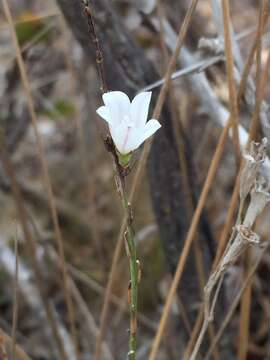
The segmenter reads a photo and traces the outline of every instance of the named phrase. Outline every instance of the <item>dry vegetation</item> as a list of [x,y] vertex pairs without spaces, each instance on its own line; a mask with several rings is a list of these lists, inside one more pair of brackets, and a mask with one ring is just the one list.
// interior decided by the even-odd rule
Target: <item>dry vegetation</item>
[[[137,359],[163,360],[176,359],[270,359],[270,289],[269,216],[270,146],[269,97],[270,45],[269,24],[270,4],[269,0],[251,1],[204,0],[194,1],[110,1],[126,30],[136,41],[163,81],[156,86],[154,78],[135,90],[152,89],[154,96],[152,118],[159,119],[163,125],[156,137],[163,131],[171,136],[181,175],[168,178],[169,189],[181,177],[181,198],[185,204],[179,214],[171,213],[168,188],[153,186],[153,178],[161,173],[158,155],[164,159],[162,142],[157,155],[156,138],[149,141],[135,155],[135,160],[126,184],[133,210],[138,255],[142,268],[142,277],[139,286]],[[0,27],[0,200],[1,207],[0,230],[0,359],[127,359],[129,316],[127,293],[129,278],[128,263],[123,244],[126,221],[116,189],[111,158],[102,143],[107,130],[96,114],[96,108],[101,105],[100,82],[100,65],[92,61],[75,39],[72,30],[54,1],[1,0]],[[90,2],[94,21],[100,21],[100,9]],[[109,88],[114,90],[108,70],[106,63],[103,76],[109,78]],[[97,22],[96,33],[102,47],[103,35]],[[94,49],[93,30],[90,25],[89,46]],[[165,107],[170,110],[167,120],[161,110]],[[166,231],[172,226],[178,230],[167,236]],[[111,57],[111,73],[118,71]],[[148,171],[144,169],[150,152]],[[171,74],[177,70],[175,78],[170,82]],[[83,11],[82,1],[78,0],[78,6]],[[166,121],[172,125],[168,132]],[[174,244],[167,243],[174,236]]]

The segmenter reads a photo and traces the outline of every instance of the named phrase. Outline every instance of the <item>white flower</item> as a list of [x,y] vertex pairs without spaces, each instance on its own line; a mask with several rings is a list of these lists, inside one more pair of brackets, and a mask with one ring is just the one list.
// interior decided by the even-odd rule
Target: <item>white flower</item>
[[161,126],[157,120],[152,119],[147,122],[148,111],[152,92],[143,92],[135,96],[135,97],[131,103],[129,99],[125,93],[118,91],[111,91],[102,95],[105,106],[98,107],[97,112],[102,118],[108,122],[111,136],[119,153],[124,155],[128,154],[138,148],[143,142],[157,131]]

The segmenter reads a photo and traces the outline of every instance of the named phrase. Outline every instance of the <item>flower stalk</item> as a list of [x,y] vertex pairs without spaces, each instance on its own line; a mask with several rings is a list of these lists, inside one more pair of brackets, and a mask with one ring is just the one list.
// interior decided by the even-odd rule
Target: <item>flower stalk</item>
[[[129,262],[130,280],[128,288],[128,298],[130,313],[129,345],[128,360],[136,360],[136,351],[137,343],[136,339],[137,329],[137,319],[138,285],[140,278],[140,264],[137,258],[137,253],[135,241],[135,234],[132,226],[133,218],[132,210],[128,199],[125,187],[125,179],[129,172],[129,165],[125,161],[125,166],[122,165],[121,158],[121,154],[118,153],[112,140],[109,136],[105,142],[107,149],[113,156],[115,169],[115,178],[117,190],[123,206],[124,214],[126,220],[125,245],[126,252]],[[131,155],[128,159],[131,160]]]
[[138,293],[139,271],[139,262],[137,258],[136,243],[135,245],[134,232],[132,226],[132,215],[130,205],[127,201],[125,191],[124,193],[124,206],[127,218],[127,227],[125,235],[126,251],[129,259],[130,279],[129,289],[128,293],[128,297],[130,309],[130,329],[129,346],[128,359],[135,360],[136,356],[136,344],[137,322],[137,303]]
[[137,254],[134,233],[132,225],[133,217],[130,204],[129,204],[125,186],[125,179],[131,170],[130,165],[133,153],[142,143],[156,132],[161,126],[157,120],[153,119],[147,121],[148,112],[151,98],[151,92],[144,92],[137,95],[131,102],[126,94],[120,91],[112,91],[103,94],[102,98],[105,105],[100,107],[97,110],[98,115],[108,123],[110,134],[105,140],[105,146],[112,156],[114,161],[116,186],[120,197],[125,215],[126,224],[125,239],[125,245],[126,251],[129,261],[130,281],[128,289],[128,298],[130,310],[130,330],[128,360],[136,360],[137,311],[138,287],[140,279],[140,264],[137,258]]
[[135,241],[135,234],[132,225],[133,220],[132,211],[129,203],[127,199],[125,188],[125,176],[121,170],[116,176],[118,178],[116,181],[120,181],[120,189],[119,193],[121,197],[127,225],[125,233],[125,246],[127,255],[129,260],[130,282],[128,288],[128,299],[130,311],[129,347],[128,358],[130,360],[136,360],[136,347],[137,343],[136,339],[137,327],[137,308],[138,290],[139,276],[140,270],[139,261],[137,258],[137,253]]

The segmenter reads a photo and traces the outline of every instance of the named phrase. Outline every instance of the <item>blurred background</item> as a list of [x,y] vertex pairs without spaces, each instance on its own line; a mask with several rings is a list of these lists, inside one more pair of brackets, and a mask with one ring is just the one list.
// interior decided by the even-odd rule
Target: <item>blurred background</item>
[[[102,102],[95,60],[95,51],[81,1],[8,0],[30,90],[30,99],[22,79],[11,29],[0,3],[0,114],[1,134],[0,197],[1,212],[0,223],[0,359],[11,358],[26,359],[23,349],[31,359],[76,359],[68,318],[58,241],[62,239],[68,275],[72,281],[71,290],[80,359],[93,359],[107,283],[113,256],[123,217],[123,211],[116,191],[111,157],[106,151],[102,140],[107,131],[105,124],[96,114],[96,109]],[[177,67],[185,70],[171,84],[160,119],[163,126],[155,138],[146,167],[133,201],[134,225],[142,274],[139,290],[138,359],[147,359],[194,209],[212,159],[223,124],[229,110],[228,87],[224,52],[222,19],[213,10],[221,1],[200,0],[188,29]],[[131,97],[162,78],[190,1],[137,1],[91,1],[98,36],[103,51],[106,77],[109,89],[126,91]],[[202,301],[203,284],[208,276],[225,221],[236,178],[236,162],[231,139],[228,139],[215,179],[206,202],[196,237],[196,246],[192,247],[181,284],[174,300],[169,321],[158,354],[158,359],[182,359]],[[237,307],[212,359],[270,359],[270,341],[269,252],[266,252],[253,279],[247,323],[248,345],[241,353],[241,307]],[[127,303],[127,288],[129,279],[128,262],[123,248],[116,266],[106,323],[101,359],[126,359],[129,319]],[[241,0],[231,3],[231,19],[238,52],[234,52],[238,85],[242,69],[256,36],[260,1]],[[214,326],[219,327],[245,277],[244,261],[237,261],[226,276],[218,307]],[[263,32],[261,58],[264,74],[268,75],[268,53],[270,42],[268,24],[268,1],[264,1],[266,24]],[[255,103],[245,98],[239,109],[241,124],[247,129]],[[269,210],[265,210],[255,227],[264,241],[269,241]],[[264,116],[269,120],[269,87],[266,82],[264,93]],[[51,321],[55,325],[66,354],[59,353],[59,344],[51,327]],[[15,333],[19,348],[15,357],[11,357],[12,339]],[[36,128],[32,126],[29,103],[34,105]],[[152,105],[156,102],[160,87],[153,85]],[[255,58],[249,74],[255,85],[256,67]],[[196,263],[199,257],[205,278],[200,277]],[[134,155],[134,170],[140,158],[140,150]],[[202,347],[204,354],[209,346],[210,336]],[[19,197],[14,194],[14,180],[20,191]],[[50,307],[53,320],[49,321],[46,306]],[[135,170],[127,178],[128,190]],[[52,188],[53,200],[48,191],[48,179]],[[44,172],[44,161],[48,167],[49,179]],[[57,214],[57,219],[52,217],[52,204]],[[186,164],[187,174],[185,179],[182,161]],[[203,80],[208,85],[209,93],[202,86]],[[263,125],[259,138],[266,135]],[[256,248],[250,257],[256,259]]]

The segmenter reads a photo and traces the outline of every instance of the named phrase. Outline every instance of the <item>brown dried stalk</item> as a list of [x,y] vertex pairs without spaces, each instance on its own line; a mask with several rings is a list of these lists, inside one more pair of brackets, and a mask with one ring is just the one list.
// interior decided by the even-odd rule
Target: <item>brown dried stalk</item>
[[[17,359],[22,360],[32,360],[18,344],[17,343],[15,347],[15,351],[17,358]],[[1,340],[9,346],[10,344],[12,347],[12,338],[7,334],[2,330],[4,329],[0,329],[0,334]]]
[[55,319],[47,297],[47,295],[44,287],[45,281],[37,259],[36,244],[33,238],[28,225],[27,216],[23,203],[20,190],[17,181],[13,165],[10,160],[5,141],[4,134],[0,131],[0,155],[4,170],[7,175],[10,179],[11,183],[11,187],[15,202],[17,207],[18,217],[22,227],[30,256],[36,279],[36,282],[44,307],[52,332],[54,338],[59,350],[62,359],[68,360],[63,344],[61,337],[59,333]]
[[232,119],[233,125],[233,140],[236,159],[236,163],[239,167],[241,158],[241,153],[239,141],[238,126],[238,119],[239,115],[238,113],[237,98],[235,82],[234,75],[234,62],[232,48],[231,30],[230,13],[230,6],[228,0],[222,0],[223,18],[224,36],[226,63],[227,74],[229,90],[229,94],[230,114]]
[[[266,138],[260,144],[252,142],[249,154],[245,155],[245,164],[241,172],[240,185],[240,205],[236,225],[226,249],[217,267],[210,277],[205,288],[204,307],[204,321],[192,353],[190,359],[195,360],[201,345],[206,331],[208,327],[209,323],[213,321],[215,305],[225,273],[231,265],[235,263],[241,254],[251,245],[259,245],[259,236],[251,230],[257,217],[265,207],[266,203],[270,201],[270,194],[263,190],[262,184],[262,180],[259,175],[266,152]],[[246,199],[250,196],[250,202]],[[243,213],[247,204],[247,210]]]
[[223,322],[214,339],[204,359],[209,360],[212,354],[213,350],[217,344],[226,328],[230,321],[240,301],[243,294],[251,280],[257,269],[267,249],[266,245],[262,250],[260,255],[256,261],[252,266],[241,287],[238,293],[234,299]]
[[[169,96],[169,103],[172,115],[172,123],[174,131],[177,148],[177,150],[183,182],[183,188],[184,192],[187,196],[187,208],[188,206],[187,217],[190,222],[195,208],[189,176],[189,171],[186,156],[186,152],[184,138],[184,131],[183,126],[179,118],[179,113],[173,85],[170,83]],[[203,297],[203,290],[206,280],[202,254],[198,237],[196,237],[193,245],[196,267],[201,294]],[[159,20],[161,49],[163,58],[163,66],[165,66],[168,60],[169,55],[165,44],[164,23],[164,10],[161,1],[158,1],[157,6],[157,16]],[[180,315],[189,335],[191,334],[191,329],[190,322],[187,316],[185,308],[180,299],[181,308]],[[211,339],[214,337],[214,328],[212,323],[209,329],[209,335]],[[214,356],[215,360],[219,359],[218,351],[214,351]]]
[[[262,77],[262,61],[261,57],[262,47],[263,24],[264,6],[265,2],[262,0],[260,2],[259,12],[258,31],[257,29],[258,37],[257,41],[256,62],[256,83],[255,104],[250,126],[249,131],[249,142],[256,139],[258,135],[261,126],[260,121],[261,107],[263,98]],[[250,282],[247,287],[245,291],[241,300],[241,312],[239,326],[239,339],[242,346],[238,346],[238,360],[245,360],[247,356],[249,336],[249,323],[250,315],[251,297],[252,283]],[[251,263],[250,253],[248,250],[244,261],[244,270],[245,276],[248,274]]]
[[193,216],[189,230],[184,243],[185,244],[178,262],[177,268],[174,277],[171,287],[169,291],[161,318],[158,330],[150,353],[149,360],[155,360],[158,350],[168,319],[170,312],[171,306],[179,283],[183,274],[184,269],[188,254],[194,238],[200,218],[200,216],[204,207],[207,196],[215,176],[226,142],[228,135],[229,130],[232,124],[229,118],[228,123],[223,129],[210,166],[208,172],[200,197],[198,203],[197,207]]
[[16,52],[16,57],[23,85],[27,98],[27,104],[32,124],[37,142],[38,154],[42,168],[43,176],[44,186],[48,193],[50,208],[57,245],[61,261],[61,270],[63,278],[63,283],[64,295],[67,307],[68,317],[77,360],[79,360],[79,351],[77,337],[77,332],[75,324],[75,315],[72,300],[69,289],[68,277],[66,264],[64,250],[63,240],[60,228],[58,216],[54,197],[47,163],[44,153],[45,155],[43,140],[38,131],[38,124],[31,92],[30,86],[20,48],[12,17],[7,0],[2,0],[5,15],[10,26],[13,41]]
[[[236,211],[238,198],[239,189],[240,173],[238,173],[235,184],[225,224],[222,232],[213,266],[215,268],[225,248],[227,239],[230,231],[233,224],[234,215]],[[246,84],[250,71],[253,61],[254,55],[257,49],[258,39],[260,31],[260,25],[259,23],[257,30],[256,36],[244,67],[237,94],[238,104],[243,97],[245,90]],[[196,320],[196,324],[193,331],[188,345],[185,351],[184,359],[188,359],[196,337],[198,334],[197,330],[201,327],[203,312],[201,308],[198,316]],[[265,11],[263,18],[263,30],[264,30],[269,16],[269,12]],[[269,65],[270,63],[270,51],[269,53]],[[265,68],[265,76],[267,70]]]

